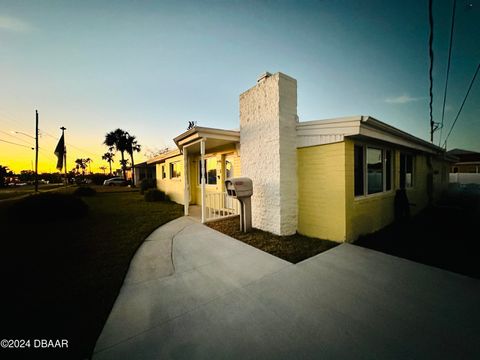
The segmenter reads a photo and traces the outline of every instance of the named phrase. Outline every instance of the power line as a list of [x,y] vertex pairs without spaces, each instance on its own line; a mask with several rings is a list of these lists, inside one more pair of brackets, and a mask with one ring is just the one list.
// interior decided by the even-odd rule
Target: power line
[[448,139],[457,121],[462,110],[467,99],[474,82],[478,73],[480,69],[480,61],[476,69],[474,76],[473,76],[466,94],[465,96],[458,112],[453,123],[452,124],[448,134],[443,145],[445,148]]
[[433,0],[429,0],[429,27],[430,31],[429,38],[429,57],[430,61],[429,74],[429,83],[430,81],[429,90],[429,94],[430,98],[429,105],[430,123],[431,135],[431,142],[433,142],[434,123],[433,120],[433,66],[434,62],[433,43],[433,11],[432,6]]
[[14,145],[20,146],[22,147],[29,148],[33,150],[34,150],[34,147],[30,147],[25,145],[12,142],[6,140],[0,139],[0,141]]
[[455,20],[456,0],[454,0],[453,3],[451,26],[450,36],[449,51],[447,67],[446,72],[446,78],[444,92],[442,111],[442,116],[441,121],[439,141],[439,145],[440,147],[442,136],[444,123],[444,119],[446,99],[448,86],[449,74],[450,70],[451,58],[453,39]]
[[23,142],[27,144],[30,144],[30,142],[28,142],[28,141],[14,135],[5,131],[1,130],[0,131],[0,132],[14,138],[19,141]]

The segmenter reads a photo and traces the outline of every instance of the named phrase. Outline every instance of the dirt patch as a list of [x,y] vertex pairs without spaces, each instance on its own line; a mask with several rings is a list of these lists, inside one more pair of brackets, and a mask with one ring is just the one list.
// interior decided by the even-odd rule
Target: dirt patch
[[208,226],[227,235],[232,237],[273,255],[292,263],[297,263],[320,253],[338,245],[338,243],[326,240],[312,238],[298,234],[287,236],[280,236],[254,228],[250,233],[244,233],[239,230],[239,217],[233,218],[207,223]]

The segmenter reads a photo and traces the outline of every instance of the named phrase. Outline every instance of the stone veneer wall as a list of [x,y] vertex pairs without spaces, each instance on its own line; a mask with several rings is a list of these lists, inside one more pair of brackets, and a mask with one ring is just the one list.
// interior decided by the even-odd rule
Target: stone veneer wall
[[296,126],[298,122],[297,111],[297,85],[296,80],[282,73],[277,73],[262,80],[249,90],[240,95],[240,135],[242,176],[250,177],[253,181],[254,193],[252,200],[252,223],[253,227],[281,235],[287,235],[294,234],[297,229],[297,167],[296,144]]

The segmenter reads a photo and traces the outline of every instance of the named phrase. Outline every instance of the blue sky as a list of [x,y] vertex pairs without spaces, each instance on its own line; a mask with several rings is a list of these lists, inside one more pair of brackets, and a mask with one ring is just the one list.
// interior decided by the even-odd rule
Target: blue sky
[[[42,166],[49,170],[54,168],[53,150],[60,126],[66,126],[72,162],[76,157],[92,157],[98,167],[101,163],[100,156],[105,150],[101,143],[106,132],[121,127],[135,134],[144,148],[158,148],[172,144],[172,138],[185,130],[189,120],[197,121],[198,125],[231,129],[239,127],[238,95],[255,84],[257,76],[265,71],[286,73],[298,80],[298,109],[300,121],[355,115],[369,115],[425,139],[429,139],[428,88],[428,1],[104,1],[0,1],[0,129],[7,132],[15,130],[33,134],[34,110],[39,109],[43,136]],[[447,132],[460,105],[480,58],[480,0],[458,0],[455,37],[445,120]],[[434,0],[434,19],[435,23],[434,108],[435,121],[440,121],[450,26],[451,1]],[[463,111],[448,141],[448,148],[457,147],[480,151],[480,79],[476,81]],[[20,160],[16,166],[30,168],[30,149],[0,143],[0,164],[10,161],[13,153]],[[18,142],[17,138],[1,133],[0,139]]]

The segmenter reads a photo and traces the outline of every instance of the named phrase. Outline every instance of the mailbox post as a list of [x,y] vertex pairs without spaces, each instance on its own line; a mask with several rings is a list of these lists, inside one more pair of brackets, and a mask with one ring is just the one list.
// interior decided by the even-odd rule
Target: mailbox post
[[238,199],[240,203],[240,230],[244,232],[250,231],[252,226],[251,201],[251,197],[253,193],[253,184],[251,178],[242,177],[237,178],[233,178],[225,181],[226,191],[227,189],[227,195],[232,197]]

